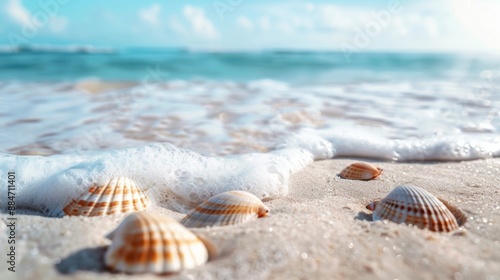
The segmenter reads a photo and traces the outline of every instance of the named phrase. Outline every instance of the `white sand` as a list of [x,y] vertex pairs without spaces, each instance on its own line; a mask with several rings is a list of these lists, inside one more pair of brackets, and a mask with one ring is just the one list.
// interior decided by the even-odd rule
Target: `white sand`
[[[220,251],[218,257],[205,265],[179,274],[178,279],[432,279],[500,279],[500,159],[481,160],[458,163],[440,163],[408,164],[376,162],[385,171],[380,179],[366,182],[340,179],[336,175],[341,169],[354,161],[348,158],[316,162],[292,176],[289,196],[266,202],[272,212],[272,216],[242,225],[195,230],[213,242]],[[80,279],[136,279],[137,276],[109,273],[104,270],[101,258],[109,241],[103,236],[117,226],[124,216],[90,218],[76,217],[53,218],[26,211],[18,214],[16,240],[17,256],[16,273],[7,271],[8,264],[4,261],[7,244],[7,229],[4,223],[0,223],[0,247],[2,254],[0,265],[0,279],[63,279],[69,277]],[[459,207],[469,218],[463,229],[451,234],[440,234],[407,226],[384,222],[371,222],[365,205],[373,199],[383,197],[394,187],[401,184],[411,184],[421,187]],[[149,209],[179,219],[184,215],[155,205]],[[160,279],[152,274],[140,279]],[[8,215],[1,213],[4,222]]]

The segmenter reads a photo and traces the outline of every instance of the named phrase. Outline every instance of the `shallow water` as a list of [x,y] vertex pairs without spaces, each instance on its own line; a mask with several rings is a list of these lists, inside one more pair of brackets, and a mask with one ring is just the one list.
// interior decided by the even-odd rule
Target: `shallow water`
[[[500,157],[500,59],[451,55],[381,54],[358,54],[349,63],[341,53],[289,53],[283,52],[210,54],[210,53],[134,51],[88,54],[43,52],[14,53],[3,53],[0,75],[0,126],[2,130],[0,145],[0,169],[17,171],[20,205],[33,208],[51,215],[58,215],[61,207],[91,183],[117,176],[127,176],[150,189],[153,199],[164,200],[180,211],[210,196],[228,190],[247,190],[265,199],[287,195],[289,176],[316,160],[337,157],[373,158],[394,161],[452,161]],[[54,155],[50,157],[33,157],[24,155]]]
[[364,53],[352,55],[348,61],[342,53],[268,51],[249,53],[221,53],[193,52],[181,49],[166,50],[156,49],[100,49],[59,48],[24,48],[19,53],[0,52],[0,126],[3,130],[0,152],[15,154],[34,154],[43,155],[80,153],[121,148],[154,142],[166,142],[207,155],[241,154],[273,150],[292,134],[307,129],[308,134],[319,134],[332,142],[337,156],[355,156],[397,160],[461,160],[497,156],[500,139],[500,57],[484,55]]
[[[91,80],[75,82],[4,82],[0,84],[3,107],[0,125],[5,133],[0,146],[1,151],[14,154],[38,154],[42,155],[80,153],[87,151],[122,148],[153,142],[166,142],[207,155],[245,154],[251,152],[265,152],[276,148],[290,135],[307,129],[308,133],[321,135],[332,142],[338,156],[355,156],[399,160],[458,160],[498,156],[500,141],[500,96],[498,84],[500,73],[496,73],[486,93],[480,93],[483,86],[473,82],[384,82],[311,85],[298,85],[272,80],[260,80],[247,82],[187,81],[173,81],[144,85],[140,83],[114,83]],[[430,146],[438,142],[451,150],[458,146],[478,151],[478,153],[455,155],[438,155],[433,158],[423,150],[405,151],[405,156],[397,156],[397,146]],[[357,147],[351,143],[363,143]]]

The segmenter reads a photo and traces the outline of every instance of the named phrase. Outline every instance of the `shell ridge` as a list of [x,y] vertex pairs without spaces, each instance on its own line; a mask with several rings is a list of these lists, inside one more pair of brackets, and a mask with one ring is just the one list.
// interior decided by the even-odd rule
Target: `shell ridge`
[[[87,191],[91,191],[93,187],[94,188],[92,192],[84,199],[80,198],[78,202],[78,204],[79,204],[83,206],[84,210],[83,211],[88,213],[89,216],[92,212],[95,206],[98,202],[100,197],[104,191],[104,188],[103,188],[97,184],[95,184]],[[80,204],[80,202],[83,202],[83,204]]]
[[132,180],[128,185],[128,191],[129,195],[127,196],[128,200],[127,201],[127,205],[126,209],[124,206],[122,211],[123,213],[125,209],[134,211],[138,209],[139,209],[137,204],[136,197],[138,197],[140,192],[138,188]]
[[444,204],[445,208],[446,206],[455,218],[457,222],[458,226],[462,226],[466,222],[467,218],[463,212],[456,207],[445,200],[440,198],[437,198]]
[[[83,209],[83,213],[87,213],[88,216],[92,211],[94,207],[98,202],[100,196],[103,192],[102,187],[101,189],[99,185],[95,184],[94,186],[88,189],[88,190],[89,194],[86,198],[79,198],[77,204],[81,205]],[[90,191],[91,191],[93,187],[95,187],[92,192],[89,192]]]
[[[184,259],[189,259],[193,260],[193,262],[189,264],[184,268],[190,268],[196,266],[198,263],[198,256],[194,250],[198,248],[200,244],[196,244],[196,246],[185,246],[184,250],[183,255],[182,253]],[[197,238],[195,235],[194,238]],[[202,243],[201,241],[200,239],[200,243]],[[191,242],[191,240],[188,241]]]
[[136,192],[136,197],[134,197],[134,201],[138,200],[137,201],[138,207],[135,202],[134,204],[134,208],[137,209],[146,209],[147,207],[147,201],[149,201],[149,195],[147,192],[147,188],[141,186],[137,186],[135,182],[132,182],[135,190]]
[[429,216],[430,220],[434,223],[431,226],[433,231],[443,231],[444,220],[442,218],[442,214],[438,211],[442,208],[436,203],[436,199],[427,192],[421,191],[422,195],[425,200],[426,204],[425,203],[426,207],[427,208],[431,210],[431,214]]
[[[134,199],[134,209],[146,209],[147,207],[147,202],[145,201],[149,201],[149,193],[148,195],[147,190],[145,187],[137,186],[135,182],[133,180],[132,182],[133,186],[136,192],[136,197],[132,198]],[[137,199],[137,203],[135,202]]]
[[[421,190],[413,188],[409,186],[403,186],[402,189],[404,194],[407,194],[401,198],[405,198],[410,201],[405,210],[409,214],[406,218],[407,223],[416,226],[420,228],[425,227],[429,217],[426,217],[422,219],[417,218],[416,214],[411,214],[411,212],[418,213],[415,211],[419,211],[419,208],[424,210],[425,213],[428,206],[428,196],[424,194]],[[400,222],[404,222],[404,220]]]
[[105,202],[101,205],[104,205],[102,212],[102,213],[106,214],[106,215],[112,211],[111,202],[113,202],[116,194],[117,194],[118,190],[118,180],[111,180],[106,186],[102,188],[104,194],[106,191],[113,190],[112,194],[111,192],[107,197],[104,197],[103,201],[100,199],[100,202]]
[[[140,253],[142,254],[139,257],[139,262],[143,267],[141,272],[146,272],[146,268],[154,272],[158,272],[161,271],[161,264],[158,262],[161,258],[160,254],[163,253],[157,249],[163,242],[162,235],[158,236],[154,233],[162,232],[160,226],[156,217],[148,220],[141,216],[141,227],[148,229],[146,237],[143,244],[144,248],[143,247]],[[149,248],[146,250],[144,249]],[[146,267],[149,266],[149,268]]]
[[132,181],[129,179],[121,176],[119,184],[116,189],[121,191],[121,193],[117,191],[114,195],[111,201],[113,202],[118,202],[112,206],[113,210],[117,213],[123,213],[135,210],[133,206],[133,198],[134,194],[137,190],[132,185]]
[[224,215],[226,222],[225,224],[245,222],[246,221],[245,216],[251,211],[248,211],[248,207],[244,206],[240,207],[242,208],[235,208],[229,209],[229,213],[226,215]]
[[[89,197],[86,201],[85,206],[83,207],[87,208],[87,215],[92,216],[92,215],[97,212],[95,210],[97,205],[101,205],[103,198],[109,185],[109,184],[102,186],[104,185],[95,184],[95,188],[93,193]],[[104,203],[105,206],[108,203]],[[84,212],[85,214],[85,209]]]
[[222,217],[224,217],[223,224],[227,225],[232,223],[233,224],[239,223],[240,222],[244,222],[244,215],[247,213],[243,214],[240,214],[240,212],[233,208],[234,209],[230,209],[230,210],[227,214]]
[[[405,211],[407,214],[405,218],[402,222],[408,219],[408,215],[412,215],[409,223],[418,227],[426,226],[424,224],[420,223],[416,213],[419,211],[419,208],[423,209],[427,208],[428,203],[427,198],[429,198],[425,195],[418,189],[413,188],[405,186],[403,190],[407,193],[410,200]],[[414,213],[413,215],[411,212],[412,210]],[[425,221],[427,219],[420,219]]]
[[439,199],[434,199],[435,203],[438,207],[439,211],[439,216],[442,221],[442,225],[446,228],[446,231],[452,231],[454,228],[454,225],[456,225],[455,227],[458,228],[458,223],[455,217],[446,205],[442,203]]

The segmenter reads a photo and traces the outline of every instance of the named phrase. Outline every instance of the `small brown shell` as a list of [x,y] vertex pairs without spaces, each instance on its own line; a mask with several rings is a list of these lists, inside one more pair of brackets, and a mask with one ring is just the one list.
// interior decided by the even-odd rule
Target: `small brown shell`
[[369,163],[363,162],[358,162],[350,165],[341,171],[339,174],[340,178],[355,180],[370,180],[374,179],[378,177],[382,174],[383,170]]
[[[380,201],[374,201],[365,207],[373,211],[372,217],[374,221],[379,220],[388,220],[397,223],[404,223],[414,225],[420,228],[440,232],[449,232],[458,229],[461,221],[465,223],[465,216],[461,211],[454,207],[450,210],[447,203],[445,204],[437,198],[425,190],[414,186],[396,186],[385,198]],[[456,216],[458,216],[460,221],[457,220]]]
[[142,190],[138,188],[134,181],[125,177],[121,177],[117,178],[114,178],[101,184],[96,184],[89,188],[86,193],[82,194],[78,199],[72,201],[64,207],[63,212],[69,216],[103,216],[121,213],[125,213],[145,210],[149,204],[149,200]]
[[186,215],[181,221],[181,223],[188,227],[220,226],[237,224],[263,217],[268,215],[269,209],[263,204],[261,200],[254,195],[244,191],[229,191],[217,195],[202,203]]
[[[139,212],[130,215],[112,232],[107,237],[113,241],[105,253],[104,260],[106,266],[109,270],[130,273],[150,273],[161,274],[174,273],[186,269],[194,268],[207,262],[209,258],[210,253],[205,244],[210,242],[202,240],[174,219],[157,214],[148,212]],[[212,244],[210,248],[214,248]]]

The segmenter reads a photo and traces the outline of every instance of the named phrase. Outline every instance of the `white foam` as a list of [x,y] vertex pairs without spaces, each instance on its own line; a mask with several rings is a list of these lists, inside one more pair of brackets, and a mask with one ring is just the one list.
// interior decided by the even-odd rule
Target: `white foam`
[[[90,155],[71,155],[44,157],[34,156],[1,156],[0,165],[2,170],[16,171],[16,201],[20,207],[33,208],[49,215],[59,215],[63,207],[86,190],[93,183],[120,176],[130,177],[141,187],[145,188],[152,199],[158,203],[166,205],[180,211],[185,211],[187,206],[195,204],[216,194],[230,190],[243,190],[248,191],[263,199],[283,196],[288,193],[288,183],[290,174],[313,162],[313,155],[305,149],[294,147],[263,154],[251,154],[228,157],[205,157],[191,151],[178,148],[169,144],[154,144]],[[3,206],[6,199],[6,191],[0,195]],[[1,181],[6,181],[6,172],[1,175]]]
[[500,157],[500,137],[496,136],[487,137],[481,136],[465,136],[460,137],[454,136],[437,136],[432,138],[414,139],[392,140],[377,136],[355,131],[339,131],[335,132],[329,131],[322,131],[317,133],[332,142],[336,157],[352,157],[371,158],[398,161],[455,161]]

